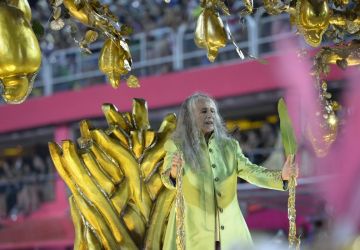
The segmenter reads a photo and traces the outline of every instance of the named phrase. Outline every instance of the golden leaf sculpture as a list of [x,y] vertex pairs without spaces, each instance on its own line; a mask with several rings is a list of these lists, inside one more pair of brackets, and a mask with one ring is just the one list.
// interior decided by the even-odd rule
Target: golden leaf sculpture
[[4,1],[0,2],[0,85],[2,85],[3,91],[2,96],[5,102],[13,104],[21,103],[25,100],[32,90],[34,78],[40,67],[41,63],[41,53],[38,41],[31,27],[31,11],[27,0],[13,0],[9,1]]
[[158,169],[162,166],[165,153],[163,145],[176,126],[176,118],[174,114],[170,114],[165,117],[160,128],[157,132],[150,129],[146,102],[141,99],[134,99],[132,113],[121,113],[111,104],[104,104],[102,108],[109,127],[105,130],[92,128],[88,121],[82,121],[80,125],[81,136],[78,140],[79,146],[69,140],[63,141],[61,146],[53,142],[49,142],[49,148],[52,159],[59,174],[68,186],[72,193],[69,199],[76,235],[74,249],[161,249],[162,241],[171,207],[176,193],[163,187]]

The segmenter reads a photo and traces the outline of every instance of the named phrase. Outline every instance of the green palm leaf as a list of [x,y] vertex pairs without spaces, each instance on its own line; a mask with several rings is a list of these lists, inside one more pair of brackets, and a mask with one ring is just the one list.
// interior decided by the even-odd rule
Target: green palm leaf
[[287,109],[287,107],[283,98],[281,98],[278,103],[278,111],[280,119],[280,127],[282,139],[286,156],[291,155],[295,155],[297,150],[297,144],[296,139],[290,117],[289,116]]

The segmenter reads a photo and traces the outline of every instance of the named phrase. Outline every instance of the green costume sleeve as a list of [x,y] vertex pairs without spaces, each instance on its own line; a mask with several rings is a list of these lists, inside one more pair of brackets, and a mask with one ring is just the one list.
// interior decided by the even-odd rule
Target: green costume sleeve
[[166,153],[163,164],[160,169],[160,171],[161,179],[164,185],[169,189],[174,189],[176,188],[175,183],[170,177],[170,174],[172,159],[174,155],[177,150],[177,148],[175,144],[172,140],[167,140],[164,145],[164,149],[166,152]]
[[255,164],[251,163],[249,159],[245,157],[241,150],[238,141],[234,140],[235,145],[236,149],[235,149],[237,160],[237,171],[238,177],[242,178],[248,182],[255,185],[260,187],[278,190],[287,190],[287,182],[282,180],[282,175],[281,170],[271,170]]

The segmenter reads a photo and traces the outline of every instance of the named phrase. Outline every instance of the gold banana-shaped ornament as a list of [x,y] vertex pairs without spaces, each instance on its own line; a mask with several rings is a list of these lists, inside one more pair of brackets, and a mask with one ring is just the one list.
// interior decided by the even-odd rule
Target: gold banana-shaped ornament
[[99,69],[105,74],[106,74],[113,88],[118,88],[120,81],[120,76],[127,74],[131,70],[132,60],[129,48],[126,42],[122,40],[117,40],[113,41],[109,37],[104,44],[100,54],[99,61]]
[[226,46],[227,40],[227,34],[222,21],[216,8],[216,1],[212,1],[208,0],[207,2],[204,1],[202,12],[198,18],[196,26],[194,39],[197,46],[207,50],[207,56],[210,62],[214,62],[217,56],[219,48]]
[[8,2],[4,1],[0,3],[0,84],[3,87],[2,96],[6,103],[15,104],[22,103],[30,93],[32,89],[35,76],[39,69],[41,64],[41,53],[38,41],[31,27],[31,11],[27,0],[11,0]]
[[79,147],[69,140],[63,142],[61,146],[53,142],[49,143],[50,154],[58,172],[71,190],[72,194],[69,200],[76,234],[74,249],[161,249],[162,241],[166,226],[166,221],[175,196],[175,191],[167,189],[163,186],[160,176],[160,171],[165,153],[163,145],[175,127],[176,119],[174,114],[170,114],[165,117],[160,128],[157,132],[150,129],[146,101],[139,99],[134,99],[132,113],[120,113],[112,104],[104,104],[102,108],[109,127],[105,130],[95,129],[86,121],[82,121],[80,125],[81,138],[78,139]]
[[[103,46],[99,59],[99,69],[108,77],[112,87],[117,88],[120,83],[120,76],[128,74],[131,71],[132,61],[130,50],[125,38],[128,37],[131,32],[131,28],[125,25],[120,24],[117,17],[111,13],[108,6],[102,4],[96,0],[94,1],[88,1],[82,0],[78,1],[74,0],[64,0],[63,4],[73,18],[78,21],[96,31],[89,30],[97,37],[99,32],[107,37],[107,39]],[[134,75],[130,75],[127,79],[127,83],[128,87],[135,88],[140,86],[139,81]],[[87,52],[92,53],[88,47],[89,44],[97,39],[86,39],[86,35],[81,43],[79,43],[80,47]]]

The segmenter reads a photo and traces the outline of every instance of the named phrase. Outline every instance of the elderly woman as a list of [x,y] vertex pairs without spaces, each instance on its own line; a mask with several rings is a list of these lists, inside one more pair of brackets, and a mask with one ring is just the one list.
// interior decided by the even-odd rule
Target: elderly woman
[[[203,94],[194,94],[184,101],[181,107],[176,129],[171,139],[166,142],[164,147],[167,152],[161,172],[162,181],[166,187],[172,189],[176,189],[177,168],[183,165],[182,182],[184,205],[184,217],[185,243],[186,249],[192,250],[227,249],[236,249],[240,246],[245,247],[252,245],[252,239],[237,200],[237,177],[240,177],[251,183],[261,187],[279,190],[284,190],[291,173],[289,157],[285,163],[283,169],[278,171],[270,170],[251,163],[243,154],[237,141],[228,136],[214,100]],[[176,249],[176,216],[175,204],[169,215],[168,224],[165,236],[163,249],[170,250]]]

